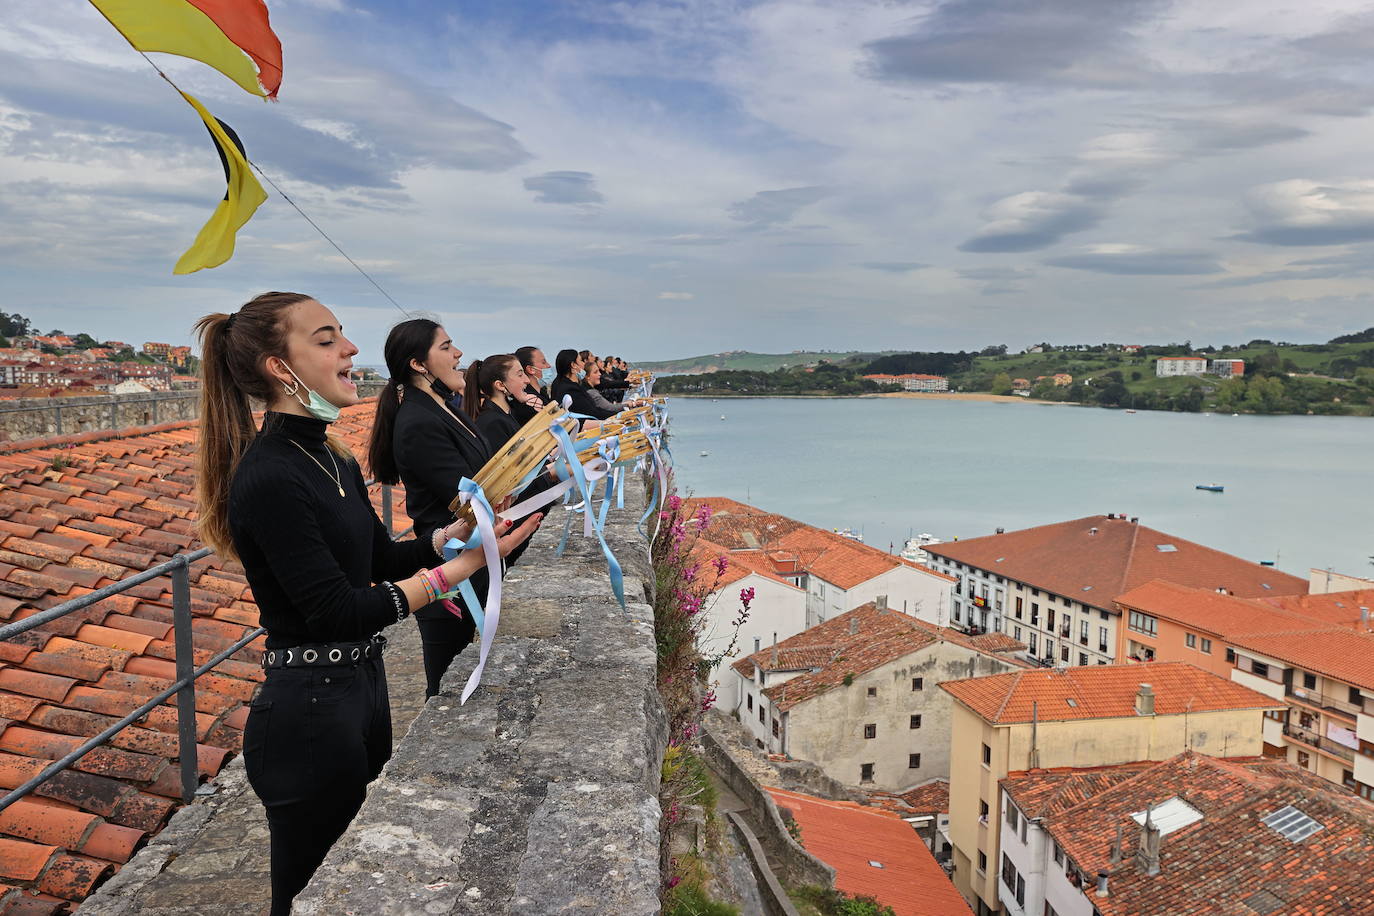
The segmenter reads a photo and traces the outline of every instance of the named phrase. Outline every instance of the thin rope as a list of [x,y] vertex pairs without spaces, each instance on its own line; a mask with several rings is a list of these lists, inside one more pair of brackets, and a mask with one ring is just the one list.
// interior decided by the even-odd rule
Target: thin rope
[[[399,304],[381,285],[334,241],[328,234],[253,161],[244,156],[249,163],[287,203],[291,205],[331,246],[392,304],[407,318],[412,314]],[[132,41],[99,7],[92,3],[95,8],[106,20],[154,70],[160,77],[180,95],[185,94],[157,64],[143,51],[134,46]]]

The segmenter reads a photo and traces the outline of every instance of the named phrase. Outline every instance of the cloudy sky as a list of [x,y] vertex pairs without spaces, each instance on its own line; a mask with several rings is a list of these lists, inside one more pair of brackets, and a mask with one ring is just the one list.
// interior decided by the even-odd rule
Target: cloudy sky
[[[252,158],[406,308],[437,313],[465,351],[478,356],[528,343],[661,358],[730,349],[1019,347],[1039,341],[1315,341],[1374,324],[1374,11],[1357,0],[1231,0],[1209,3],[1150,0],[686,0],[267,0],[286,55],[279,105],[255,100],[206,67],[160,56],[169,74],[239,132]],[[188,341],[192,321],[269,288],[309,291],[337,310],[371,363],[398,312],[275,194],[244,230],[231,263],[184,278],[170,271],[224,190],[218,162],[200,121],[84,0],[6,0],[0,36],[0,304],[53,328],[131,340]]]

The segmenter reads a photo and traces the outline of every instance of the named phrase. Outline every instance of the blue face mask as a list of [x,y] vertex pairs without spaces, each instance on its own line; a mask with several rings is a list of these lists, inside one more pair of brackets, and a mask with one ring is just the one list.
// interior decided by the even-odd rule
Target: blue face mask
[[[297,383],[297,388],[288,390],[287,394],[295,398],[307,411],[310,415],[326,423],[334,423],[340,415],[340,408],[325,399],[315,391],[306,387],[289,365],[283,362]],[[308,400],[302,400],[300,393],[303,388],[309,394]]]
[[556,377],[556,372],[553,367],[549,367],[542,370],[541,377],[541,384],[548,386]]

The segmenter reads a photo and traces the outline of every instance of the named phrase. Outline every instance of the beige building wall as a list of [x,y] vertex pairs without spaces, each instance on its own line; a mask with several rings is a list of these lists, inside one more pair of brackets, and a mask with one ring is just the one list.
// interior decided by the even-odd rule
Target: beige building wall
[[1309,573],[1309,591],[1313,594],[1324,594],[1335,592],[1374,589],[1374,580],[1334,572],[1326,569],[1310,568]]
[[[1129,718],[1089,719],[1042,723],[1034,730],[1029,722],[994,727],[956,700],[951,720],[950,833],[955,850],[955,883],[977,912],[980,899],[987,912],[997,912],[1000,906],[997,889],[999,854],[998,782],[1010,772],[1030,769],[1033,731],[1041,768],[1101,766],[1147,760],[1165,760],[1189,749],[1214,756],[1257,756],[1262,752],[1263,710],[1223,710],[1181,715],[1134,716]],[[990,752],[990,763],[983,763],[982,748],[986,743]],[[979,851],[986,857],[987,868],[978,871]],[[979,817],[984,803],[990,813],[985,822]]]
[[[792,757],[817,763],[827,775],[846,785],[896,792],[950,773],[951,714],[956,701],[938,686],[939,682],[1004,672],[1014,669],[1009,663],[955,644],[940,642],[856,677],[850,686],[839,686],[791,708],[786,716],[785,751]],[[872,765],[872,781],[863,782],[864,764]],[[911,754],[920,754],[919,766],[912,767]],[[912,716],[920,716],[919,728],[912,728]],[[866,727],[871,725],[874,737],[866,738]],[[920,679],[921,689],[912,689],[915,679]]]

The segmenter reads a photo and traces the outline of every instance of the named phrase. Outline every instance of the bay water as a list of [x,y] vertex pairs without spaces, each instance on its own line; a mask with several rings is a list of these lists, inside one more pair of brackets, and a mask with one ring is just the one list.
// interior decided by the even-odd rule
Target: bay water
[[[974,537],[1097,514],[1123,513],[1159,530],[1305,577],[1310,566],[1374,578],[1374,419],[1357,417],[1209,415],[1045,405],[914,398],[676,398],[670,399],[671,442],[680,493],[729,497],[827,529],[851,527],[871,546],[900,551],[907,536],[927,532],[944,539]],[[1222,484],[1224,493],[1195,490],[1196,484]]]

